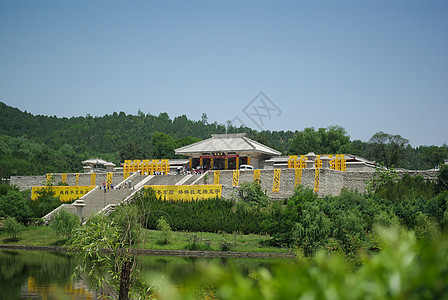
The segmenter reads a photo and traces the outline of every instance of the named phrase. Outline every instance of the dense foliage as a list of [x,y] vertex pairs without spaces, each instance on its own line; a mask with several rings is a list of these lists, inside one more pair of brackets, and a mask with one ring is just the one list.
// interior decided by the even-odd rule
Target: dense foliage
[[347,153],[357,155],[380,162],[388,166],[402,167],[410,169],[426,169],[435,167],[448,157],[448,146],[423,146],[412,148],[405,139],[399,135],[378,132],[367,142],[357,140],[351,141],[345,129],[339,126],[330,126],[326,128],[305,128],[301,131],[258,131],[245,127],[235,128],[229,121],[228,124],[209,123],[206,114],[198,121],[190,120],[184,115],[171,119],[165,112],[155,116],[139,111],[138,115],[128,115],[122,112],[96,117],[89,116],[83,117],[61,118],[54,116],[36,116],[0,102],[0,177],[8,178],[12,175],[36,175],[51,172],[77,172],[82,171],[81,161],[93,157],[100,157],[118,164],[126,159],[161,158],[175,158],[174,149],[208,138],[214,133],[228,133],[245,132],[251,138],[278,150],[285,155],[296,155],[305,154],[311,151],[320,154]]
[[60,198],[56,197],[51,188],[47,187],[38,191],[38,196],[36,200],[30,200],[30,191],[20,191],[17,187],[6,184],[0,184],[0,217],[6,218],[7,217],[13,217],[22,224],[26,224],[35,219],[39,219],[41,218],[62,204],[61,203]]
[[145,194],[140,196],[142,200],[137,201],[137,205],[143,206],[149,215],[147,217],[148,220],[147,229],[157,229],[157,221],[163,216],[169,224],[173,230],[181,231],[204,232],[227,232],[256,233],[263,232],[262,222],[266,215],[259,208],[223,199],[211,199],[200,201],[185,202],[175,201],[162,201],[156,197],[152,190],[148,190]]
[[414,233],[396,227],[387,230],[381,229],[374,232],[384,242],[384,250],[377,254],[372,256],[361,254],[362,264],[357,266],[347,260],[344,256],[319,252],[313,260],[301,260],[294,264],[280,264],[271,271],[264,268],[254,271],[248,276],[236,271],[214,265],[205,265],[202,269],[202,276],[194,279],[188,289],[183,289],[174,294],[170,294],[171,299],[197,299],[197,290],[201,291],[201,298],[218,299],[446,299],[448,295],[448,243],[447,237],[430,241],[417,241]]

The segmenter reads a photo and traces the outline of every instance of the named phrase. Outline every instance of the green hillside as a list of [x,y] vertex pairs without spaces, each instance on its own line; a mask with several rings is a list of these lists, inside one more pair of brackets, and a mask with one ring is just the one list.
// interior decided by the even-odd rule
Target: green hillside
[[195,121],[189,119],[184,115],[171,119],[166,112],[156,116],[140,112],[136,115],[130,115],[120,112],[98,117],[87,116],[83,117],[60,118],[53,116],[33,115],[0,102],[0,176],[6,178],[12,175],[20,175],[43,174],[47,172],[73,172],[82,170],[81,161],[91,157],[100,157],[118,164],[125,159],[142,158],[175,158],[174,149],[209,137],[215,133],[230,133],[245,132],[251,138],[278,150],[285,155],[294,154],[302,154],[312,151],[316,153],[350,153],[391,165],[413,169],[421,169],[432,168],[448,157],[447,146],[428,146],[413,148],[409,145],[406,139],[398,135],[379,133],[373,136],[369,141],[351,140],[345,129],[339,126],[331,126],[327,128],[306,128],[294,131],[264,131],[260,132],[244,127],[235,128],[228,121],[226,125],[215,122],[209,123],[205,112],[201,120]]

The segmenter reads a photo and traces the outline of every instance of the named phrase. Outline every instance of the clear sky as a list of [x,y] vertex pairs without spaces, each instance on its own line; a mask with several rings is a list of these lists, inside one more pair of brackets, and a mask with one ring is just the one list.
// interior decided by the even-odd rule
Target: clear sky
[[228,120],[259,130],[302,130],[306,127],[343,126],[352,138],[366,141],[377,131],[403,135],[415,147],[421,145],[441,145],[448,142],[448,1],[394,1],[368,0],[336,1],[122,1],[0,0],[0,101],[31,113],[63,117],[110,114],[115,111],[136,114],[139,110],[156,115],[166,111],[171,118],[184,114],[197,121],[205,111],[210,122],[224,123]]

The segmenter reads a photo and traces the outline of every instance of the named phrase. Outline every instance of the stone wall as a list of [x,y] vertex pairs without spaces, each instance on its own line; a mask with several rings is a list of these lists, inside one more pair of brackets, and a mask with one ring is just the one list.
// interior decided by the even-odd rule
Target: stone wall
[[[357,191],[361,193],[365,192],[366,181],[373,176],[374,172],[368,171],[345,171],[345,172],[329,169],[320,169],[319,182],[319,197],[324,197],[328,195],[339,195],[343,188]],[[286,198],[292,195],[294,191],[295,173],[295,169],[281,169],[280,182],[280,189],[279,193],[272,193],[274,169],[264,169],[260,171],[261,187],[271,199],[281,199]],[[46,176],[11,176],[10,183],[17,186],[22,190],[29,189],[33,186],[40,186],[45,185]],[[223,186],[223,197],[229,198],[238,193],[238,187],[232,187],[233,170],[220,170],[220,182]],[[315,173],[315,169],[302,169],[301,185],[314,190]],[[436,180],[438,171],[434,170],[414,171],[400,171],[396,172],[401,176],[405,173],[415,176],[419,175],[431,180]],[[243,183],[252,183],[254,170],[240,170],[239,185]],[[214,181],[214,172],[210,171],[195,184],[212,184]],[[83,173],[79,173],[79,186],[90,185],[90,178],[91,174]],[[96,178],[96,185],[99,186],[106,181],[106,173],[97,173]],[[67,173],[67,183],[74,187],[76,180],[76,173]],[[123,173],[115,172],[113,178],[113,184],[116,185],[123,181]],[[56,184],[62,180],[62,173],[53,174]]]
[[[11,176],[10,184],[18,186],[20,190],[24,190],[29,189],[34,186],[44,186],[46,183],[46,175],[41,175],[39,176]],[[90,186],[91,173],[79,173],[79,186]],[[96,173],[96,186],[100,186],[104,182],[106,182],[107,177],[107,173]],[[76,186],[76,173],[67,173],[67,184],[71,186]],[[117,185],[123,181],[123,173],[113,173],[113,185]],[[56,184],[62,181],[62,173],[53,173],[54,183]]]
[[[372,177],[375,172],[369,171],[345,171],[345,172],[329,169],[320,169],[319,180],[319,197],[324,197],[329,195],[338,196],[343,188],[360,192],[361,193],[365,192],[366,185],[366,181]],[[272,193],[274,170],[269,170],[261,170],[261,175],[260,177],[262,190],[272,199],[281,199],[286,198],[292,195],[294,191],[295,169],[281,169],[280,184],[280,193]],[[220,182],[223,186],[223,197],[227,198],[238,192],[238,187],[232,187],[233,170],[222,170],[220,176]],[[315,174],[315,169],[302,169],[301,185],[314,190]],[[438,171],[432,170],[427,170],[423,171],[397,171],[399,177],[408,172],[411,176],[422,176],[427,179],[436,180]],[[254,170],[240,170],[239,184],[253,182]],[[209,171],[208,174],[207,183],[213,183],[214,179],[214,173]],[[204,181],[198,184],[204,184]]]

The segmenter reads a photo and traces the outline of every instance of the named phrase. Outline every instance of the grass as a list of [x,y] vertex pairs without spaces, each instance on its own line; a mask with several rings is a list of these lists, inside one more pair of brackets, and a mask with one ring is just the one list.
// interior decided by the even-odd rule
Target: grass
[[147,249],[166,250],[183,250],[193,243],[194,235],[196,235],[196,239],[199,246],[209,244],[208,250],[215,251],[221,251],[221,244],[223,241],[227,241],[231,243],[230,251],[246,252],[287,253],[289,249],[284,249],[275,247],[261,246],[260,243],[269,239],[269,235],[259,235],[227,234],[220,234],[204,232],[177,232],[173,231],[168,244],[163,244],[159,242],[162,240],[161,232],[156,230],[146,230],[145,233],[146,240],[143,248]]
[[[145,241],[142,248],[146,249],[163,250],[185,250],[192,244],[195,236],[196,236],[197,245],[199,249],[215,251],[221,251],[221,244],[225,241],[229,243],[230,247],[229,251],[248,252],[281,253],[287,253],[288,249],[277,248],[275,247],[261,246],[260,243],[269,239],[269,235],[261,235],[225,234],[221,234],[202,232],[180,232],[172,231],[168,244],[161,243],[162,239],[162,232],[155,230],[144,230]],[[46,226],[33,226],[27,228],[17,236],[17,240],[12,240],[8,235],[0,231],[0,244],[39,246],[63,246],[67,240],[57,236],[54,230]]]

